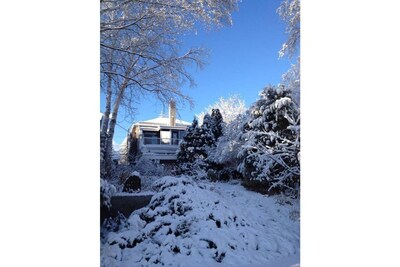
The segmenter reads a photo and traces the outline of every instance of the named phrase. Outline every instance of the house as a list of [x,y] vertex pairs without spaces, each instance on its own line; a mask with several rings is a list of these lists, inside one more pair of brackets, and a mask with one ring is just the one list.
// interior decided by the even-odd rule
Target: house
[[129,162],[128,158],[132,158],[138,156],[160,162],[174,162],[177,158],[177,152],[180,142],[186,133],[187,128],[191,125],[191,123],[177,119],[176,118],[176,106],[174,101],[169,102],[169,116],[167,117],[161,116],[157,118],[145,121],[140,121],[132,125],[129,132],[129,138],[125,141],[126,147],[126,157],[122,158],[122,163],[127,163]]

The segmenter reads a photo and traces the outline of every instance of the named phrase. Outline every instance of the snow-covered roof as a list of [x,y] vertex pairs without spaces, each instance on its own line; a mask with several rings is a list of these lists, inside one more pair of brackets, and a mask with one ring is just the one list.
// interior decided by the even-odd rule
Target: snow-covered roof
[[[141,121],[134,124],[150,124],[164,126],[170,126],[170,121],[168,117],[159,117],[154,119],[143,121]],[[182,120],[176,119],[175,126],[189,126],[192,124],[188,122]]]

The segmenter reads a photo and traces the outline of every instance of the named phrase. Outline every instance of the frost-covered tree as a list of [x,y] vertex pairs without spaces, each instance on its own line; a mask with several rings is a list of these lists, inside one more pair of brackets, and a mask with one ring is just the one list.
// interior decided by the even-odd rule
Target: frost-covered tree
[[244,113],[246,109],[245,101],[238,95],[236,94],[225,98],[221,97],[217,102],[207,107],[204,111],[197,115],[200,124],[201,124],[206,113],[211,114],[213,109],[218,109],[220,112],[225,123],[228,124],[234,120],[238,115]]
[[223,128],[223,132],[222,136],[218,139],[214,147],[209,150],[207,160],[210,167],[214,172],[209,173],[211,179],[223,180],[236,179],[241,178],[241,174],[236,171],[238,166],[240,162],[238,158],[238,154],[240,150],[244,143],[244,141],[240,138],[241,136],[243,125],[247,122],[248,118],[248,110],[242,114],[239,115],[232,121]]
[[[300,0],[284,0],[281,4],[277,10],[277,12],[286,25],[286,33],[288,34],[288,38],[282,46],[282,48],[279,52],[279,57],[281,58],[287,56],[290,58],[295,55],[298,51],[300,44]],[[300,109],[300,56],[298,56],[296,61],[287,72],[282,75],[282,84],[287,88],[292,91],[293,100],[298,106]]]
[[215,163],[223,165],[224,167],[236,169],[239,163],[237,156],[240,150],[244,143],[244,141],[241,137],[242,131],[244,124],[249,120],[249,113],[247,109],[243,114],[239,114],[234,120],[227,124],[223,129],[223,135],[219,138],[215,148],[212,148],[209,153],[209,159]]
[[284,44],[279,52],[279,56],[282,57],[286,55],[290,57],[294,55],[297,51],[299,45],[300,39],[300,0],[284,0],[278,8],[277,12],[281,18],[286,24],[286,33],[288,34],[288,38]]
[[219,139],[223,133],[224,124],[222,116],[219,109],[212,109],[211,115],[207,114],[203,117],[203,123],[200,129],[200,131],[202,142],[202,149],[204,152],[204,162],[203,169],[208,170],[212,169],[217,171],[221,169],[222,165],[217,163],[211,159],[210,155],[212,151],[216,146]]
[[211,123],[210,127],[212,135],[214,139],[214,145],[218,138],[222,136],[223,132],[223,128],[225,124],[223,120],[223,118],[219,109],[213,109],[212,108],[210,124]]
[[199,128],[197,118],[195,118],[192,124],[188,129],[186,134],[183,140],[180,144],[177,157],[177,173],[188,173],[193,174],[192,170],[200,168],[204,170],[213,167],[213,162],[208,160],[208,155],[211,148],[215,147],[218,139],[222,135],[223,125],[223,119],[218,109],[213,109],[211,114],[206,114],[203,120],[203,123]]
[[291,65],[291,67],[287,72],[282,75],[282,84],[287,88],[291,90],[292,94],[292,98],[300,110],[300,58],[299,56],[296,62],[296,63]]
[[180,164],[190,162],[195,159],[195,138],[197,137],[198,133],[198,121],[195,117],[192,123],[188,128],[185,135],[179,145],[179,148],[177,156],[177,160],[178,164]]
[[224,123],[222,129],[222,135],[218,140],[215,147],[211,148],[208,155],[208,159],[213,162],[224,166],[224,167],[236,169],[238,163],[237,158],[238,151],[243,142],[241,141],[240,136],[242,126],[247,119],[248,113],[245,106],[245,101],[238,95],[233,95],[226,99],[221,97],[219,101],[205,109],[199,116],[201,119],[207,113],[212,113],[212,110],[217,108],[221,113]]
[[208,158],[210,153],[212,149],[216,147],[218,140],[222,137],[225,126],[222,116],[218,109],[212,109],[211,116],[210,114],[206,114],[203,119],[203,123],[200,128],[200,132],[203,143],[204,150],[207,158]]
[[197,118],[194,119],[190,127],[187,128],[186,134],[183,139],[180,143],[177,156],[177,166],[175,172],[178,174],[186,173],[184,174],[194,174],[194,165],[198,165],[199,162],[203,162],[206,155],[205,153],[203,141],[201,135],[201,128],[199,127]]
[[201,24],[208,28],[217,27],[231,23],[231,13],[237,8],[237,0],[146,0],[136,1],[112,0],[100,2],[100,49],[101,89],[106,95],[106,109],[104,113],[107,117],[103,122],[101,133],[101,150],[105,152],[104,159],[101,160],[101,175],[106,178],[110,177],[110,167],[111,147],[116,123],[120,108],[124,108],[128,112],[134,109],[137,99],[144,94],[151,94],[163,102],[167,102],[172,98],[182,102],[192,102],[189,96],[183,93],[180,89],[183,83],[187,82],[194,86],[194,80],[186,68],[191,65],[203,66],[204,49],[194,48],[182,52],[179,38],[182,34],[195,31],[197,25]]
[[114,185],[111,184],[106,181],[107,180],[100,179],[100,206],[103,207],[110,208],[111,206],[111,198],[117,191],[117,190]]
[[201,146],[202,147],[204,148],[205,156],[207,156],[208,148],[215,145],[216,139],[217,139],[215,135],[214,134],[215,132],[220,133],[215,119],[212,115],[206,114],[203,119],[203,122],[200,128],[200,132]]
[[300,146],[299,131],[300,122],[298,109],[291,97],[291,92],[282,85],[277,87],[273,86],[267,86],[264,90],[260,92],[260,98],[250,109],[250,118],[248,122],[244,124],[242,138],[244,144],[239,154],[241,161],[238,169],[243,175],[247,184],[257,183],[261,182],[267,191],[287,192],[297,194],[299,189],[300,168],[299,159]]

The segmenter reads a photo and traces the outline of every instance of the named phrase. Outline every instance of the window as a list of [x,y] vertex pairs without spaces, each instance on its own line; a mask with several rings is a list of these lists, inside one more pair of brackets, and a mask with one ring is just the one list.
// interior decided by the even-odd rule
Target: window
[[168,130],[163,130],[160,132],[161,138],[161,144],[170,144],[171,140],[171,132]]
[[143,134],[144,144],[158,144],[160,143],[160,139],[159,132],[151,131],[143,131]]
[[171,144],[176,145],[178,145],[179,141],[179,131],[177,130],[172,130],[172,135]]
[[186,131],[184,130],[180,130],[179,133],[179,139],[183,139],[186,134]]

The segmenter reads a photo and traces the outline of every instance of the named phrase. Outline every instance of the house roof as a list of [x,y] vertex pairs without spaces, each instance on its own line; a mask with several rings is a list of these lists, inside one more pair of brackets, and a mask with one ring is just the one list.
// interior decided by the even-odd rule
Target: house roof
[[[134,124],[146,124],[164,126],[169,126],[169,117],[159,117],[154,119],[143,121],[141,121]],[[175,125],[178,126],[189,126],[192,124],[188,122],[182,120],[176,119]]]

